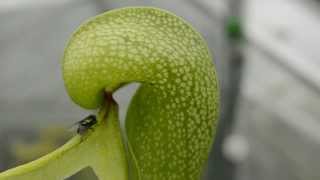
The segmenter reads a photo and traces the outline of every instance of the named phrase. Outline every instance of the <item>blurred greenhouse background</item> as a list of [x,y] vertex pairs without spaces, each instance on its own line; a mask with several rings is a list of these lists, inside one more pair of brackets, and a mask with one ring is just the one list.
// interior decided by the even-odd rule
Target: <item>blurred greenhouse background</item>
[[[132,5],[137,6],[153,6],[167,9],[186,19],[204,36],[213,54],[220,81],[222,107],[217,138],[214,144],[203,179],[212,180],[320,180],[320,174],[320,92],[320,1],[316,0],[167,0],[130,0],[124,1],[106,0],[0,0],[0,153],[0,171],[24,162],[29,161],[52,150],[67,140],[71,134],[65,129],[89,113],[71,102],[64,89],[60,63],[65,45],[72,32],[86,19],[110,9]],[[134,84],[119,91],[115,96],[121,107],[120,117],[124,118],[128,102],[138,85]],[[91,179],[90,172],[73,179]]]

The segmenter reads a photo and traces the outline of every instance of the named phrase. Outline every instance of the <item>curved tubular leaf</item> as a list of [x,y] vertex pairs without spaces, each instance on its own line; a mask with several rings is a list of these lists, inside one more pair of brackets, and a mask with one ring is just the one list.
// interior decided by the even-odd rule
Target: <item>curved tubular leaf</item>
[[118,110],[117,106],[114,102],[110,101],[106,107],[102,107],[98,117],[98,122],[93,129],[82,136],[78,135],[74,137],[64,145],[53,152],[46,155],[36,160],[26,164],[6,171],[0,174],[0,180],[61,180],[74,174],[78,171],[86,167],[91,167],[99,179],[104,180],[112,179],[121,180],[128,180],[128,170],[124,146],[123,147],[118,118]]
[[74,102],[85,108],[94,109],[99,107],[103,101],[103,95],[105,91],[112,92],[123,85],[132,82],[142,82],[140,87],[133,98],[126,117],[126,130],[133,169],[133,179],[175,179],[179,180],[196,179],[200,177],[203,166],[207,158],[215,131],[218,109],[218,103],[219,99],[216,75],[209,51],[203,39],[190,25],[180,18],[166,11],[154,8],[144,7],[134,7],[109,11],[92,19],[85,23],[74,33],[65,50],[63,66],[65,85],[70,96]]

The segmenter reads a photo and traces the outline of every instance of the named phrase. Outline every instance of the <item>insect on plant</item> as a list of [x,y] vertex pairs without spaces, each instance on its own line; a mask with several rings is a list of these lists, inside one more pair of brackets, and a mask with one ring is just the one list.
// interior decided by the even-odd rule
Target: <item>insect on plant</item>
[[[61,180],[71,176],[83,168],[91,167],[96,175],[101,180],[113,179],[118,180],[147,180],[151,179],[164,180],[170,179],[181,180],[197,180],[201,179],[204,166],[207,160],[215,135],[219,111],[219,89],[215,68],[210,51],[201,35],[188,23],[181,18],[165,10],[149,7],[127,7],[109,11],[97,16],[82,24],[72,36],[65,49],[62,64],[63,77],[68,94],[75,103],[85,109],[97,110],[98,117],[90,115],[76,123],[77,135],[72,138],[64,145],[47,155],[29,163],[5,171],[0,174],[0,180]],[[127,110],[124,129],[120,128],[119,115],[119,107],[111,97],[118,89],[132,82],[142,83],[133,97]],[[122,37],[127,37],[130,41],[124,41]]]
[[81,135],[82,135],[88,131],[88,130],[92,128],[92,126],[96,124],[97,123],[96,116],[91,114],[91,115],[88,116],[81,120],[76,123],[77,126],[78,124],[77,133]]

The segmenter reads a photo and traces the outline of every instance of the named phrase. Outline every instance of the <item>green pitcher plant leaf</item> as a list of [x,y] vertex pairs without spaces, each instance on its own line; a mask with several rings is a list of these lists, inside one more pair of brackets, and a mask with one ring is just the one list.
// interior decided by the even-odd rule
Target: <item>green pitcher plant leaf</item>
[[0,173],[0,180],[62,180],[87,167],[91,167],[94,171],[97,177],[102,180],[124,180],[128,179],[128,175],[127,162],[120,132],[120,128],[118,120],[118,108],[115,102],[109,100],[108,103],[101,107],[98,117],[98,122],[94,127],[85,134],[75,136],[64,145],[56,150],[36,160],[31,162]]
[[[74,173],[78,170],[87,166],[92,168],[100,179],[106,179],[114,180],[128,179],[127,156],[130,168],[130,179],[137,180],[191,180],[200,179],[215,135],[219,105],[219,91],[216,73],[208,47],[200,34],[181,18],[165,10],[148,7],[129,7],[109,11],[93,18],[81,25],[72,36],[66,47],[62,63],[63,75],[68,94],[75,103],[86,109],[100,109],[98,123],[92,131],[84,135],[77,135],[76,145],[68,148],[76,151],[77,155],[66,153],[54,158],[48,157],[47,167],[34,168],[31,161],[31,169],[24,169],[25,173],[37,169],[53,176],[50,164],[64,162],[70,156],[73,165],[62,173],[56,173],[66,176]],[[133,97],[126,116],[124,133],[122,134],[118,125],[108,127],[110,119],[118,119],[113,114],[117,114],[116,103],[106,98],[120,87],[133,82],[137,82],[141,84]],[[9,176],[14,178],[14,171],[21,171],[24,165],[18,169],[9,170]],[[118,124],[118,120],[114,120],[114,124]],[[60,153],[59,149],[52,153]],[[0,173],[0,180],[4,179]],[[94,154],[91,159],[90,154]],[[59,167],[55,170],[59,172]]]

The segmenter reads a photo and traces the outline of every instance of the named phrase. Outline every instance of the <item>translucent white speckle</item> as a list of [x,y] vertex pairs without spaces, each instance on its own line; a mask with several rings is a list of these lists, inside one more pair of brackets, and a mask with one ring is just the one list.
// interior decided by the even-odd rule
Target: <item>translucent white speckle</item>
[[[102,89],[115,89],[121,85],[131,82],[141,82],[141,86],[132,101],[126,121],[128,138],[140,168],[143,179],[172,179],[181,180],[198,178],[201,167],[207,159],[209,147],[215,130],[218,100],[218,92],[215,74],[207,48],[201,37],[189,25],[179,18],[162,10],[150,8],[128,8],[109,12],[99,16],[83,25],[73,36],[66,49],[63,63],[64,77],[69,94],[75,102],[83,107],[94,109],[99,107],[103,99],[100,93]],[[164,172],[162,169],[169,170]]]

